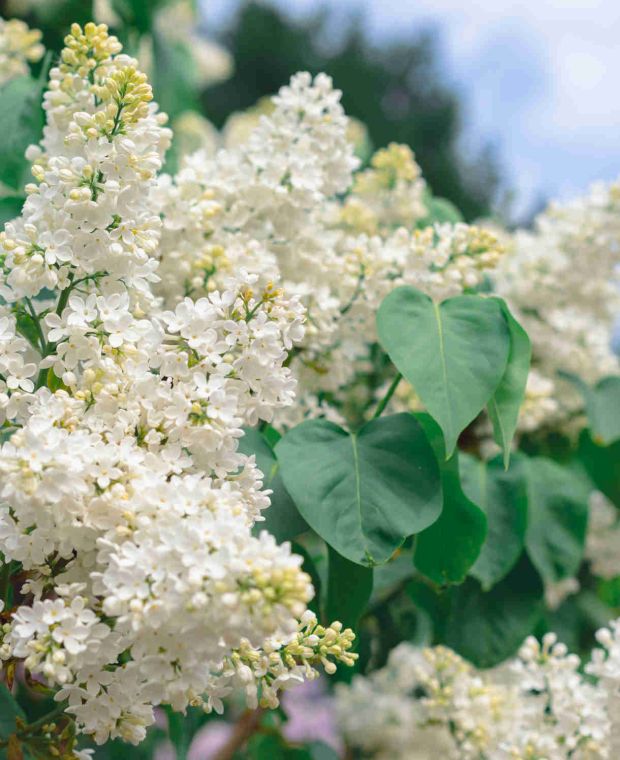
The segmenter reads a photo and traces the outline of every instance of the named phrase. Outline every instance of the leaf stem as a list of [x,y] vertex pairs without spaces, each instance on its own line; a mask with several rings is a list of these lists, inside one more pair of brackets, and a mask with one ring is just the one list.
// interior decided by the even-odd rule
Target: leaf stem
[[[18,736],[22,737],[36,732],[41,728],[51,722],[57,717],[63,714],[67,706],[65,702],[59,704],[52,710],[48,713],[32,723],[26,725],[24,729],[18,732]],[[71,718],[71,715],[66,717]]]
[[400,372],[398,372],[388,389],[384,397],[380,400],[374,413],[371,419],[376,419],[381,416],[386,407],[393,395],[403,376]]
[[259,730],[264,711],[261,707],[254,710],[248,709],[242,713],[233,730],[232,734],[226,743],[214,756],[213,760],[231,760],[253,735]]
[[46,341],[40,322],[40,318],[35,309],[30,298],[25,298],[24,300],[36,330],[39,341],[41,354],[44,355],[46,351]]
[[60,317],[68,301],[69,296],[72,291],[75,284],[73,281],[74,279],[74,272],[71,272],[68,276],[69,283],[68,287],[61,291],[61,292],[55,312]]

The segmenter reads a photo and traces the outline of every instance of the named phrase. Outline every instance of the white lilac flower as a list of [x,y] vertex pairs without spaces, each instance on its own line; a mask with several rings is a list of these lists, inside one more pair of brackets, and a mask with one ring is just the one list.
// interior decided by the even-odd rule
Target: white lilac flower
[[29,73],[29,64],[37,62],[43,57],[44,48],[41,42],[42,33],[38,30],[31,29],[22,21],[18,19],[7,20],[0,17],[0,85],[6,84],[10,79]]
[[616,621],[596,634],[601,647],[595,650],[584,671],[580,658],[569,653],[554,634],[546,634],[541,643],[530,636],[522,646],[517,657],[492,671],[478,671],[449,649],[440,646],[421,650],[405,642],[393,650],[385,667],[366,676],[355,676],[351,685],[337,685],[337,713],[343,735],[349,746],[363,751],[365,757],[383,760],[434,760],[440,750],[443,757],[460,760],[610,760],[616,757],[620,746],[620,623]]
[[[530,403],[521,424],[526,431],[534,430],[537,424],[547,424],[563,418],[568,421],[583,405],[582,400],[569,383],[558,379],[558,371],[573,373],[592,384],[607,374],[618,373],[619,365],[611,345],[613,325],[620,306],[617,272],[620,256],[618,241],[620,233],[620,186],[615,183],[594,185],[588,195],[562,205],[554,203],[538,217],[533,231],[519,231],[505,242],[509,250],[493,276],[495,288],[507,301],[532,341],[533,363],[538,390],[544,394],[535,410]],[[552,385],[552,395],[543,387],[543,381]]]
[[[138,743],[154,719],[154,706],[165,702],[182,711],[190,704],[219,709],[221,698],[240,682],[236,667],[247,660],[242,684],[252,703],[260,690],[270,706],[277,704],[277,690],[315,675],[317,664],[332,672],[335,660],[352,663],[352,633],[336,623],[326,630],[307,618],[306,607],[314,592],[300,558],[264,532],[256,537],[251,530],[270,500],[254,460],[237,451],[243,426],[271,420],[278,409],[292,404],[297,383],[286,359],[304,334],[304,308],[299,297],[258,271],[235,265],[212,287],[164,301],[157,293],[161,231],[157,177],[170,137],[146,79],[103,25],[73,26],[45,96],[46,124],[41,145],[29,149],[34,178],[21,217],[6,225],[0,239],[4,252],[0,288],[7,305],[0,309],[0,409],[14,431],[0,451],[0,551],[6,560],[20,561],[26,577],[17,606],[4,614],[0,657],[22,659],[30,672],[44,677],[75,718],[79,730],[102,742],[115,737]],[[303,153],[282,153],[301,206],[343,187],[352,164],[338,128],[337,98],[321,78],[306,118],[319,130],[307,137],[314,147],[330,133],[329,150],[311,172]],[[288,114],[305,95],[307,82],[304,77],[282,98]],[[247,254],[263,250],[242,232],[234,243]],[[269,212],[277,216],[279,185],[274,178]],[[265,125],[265,141],[282,139]],[[331,114],[337,123],[331,134],[324,116]],[[256,144],[252,159],[257,166],[262,152]]]

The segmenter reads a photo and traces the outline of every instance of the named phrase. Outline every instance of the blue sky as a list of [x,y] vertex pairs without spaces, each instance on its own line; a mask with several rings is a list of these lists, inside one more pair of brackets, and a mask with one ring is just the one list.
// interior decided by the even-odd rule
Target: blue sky
[[[335,8],[344,18],[348,9],[364,9],[368,31],[375,40],[430,26],[437,31],[445,74],[464,92],[466,132],[464,150],[490,141],[496,145],[510,183],[516,190],[516,211],[524,210],[540,196],[567,198],[584,191],[590,182],[600,179],[611,180],[620,175],[620,0],[380,0],[328,0],[327,5]],[[207,19],[217,24],[223,23],[237,4],[228,0],[206,0]],[[299,16],[317,7],[317,0],[289,0],[276,3]]]

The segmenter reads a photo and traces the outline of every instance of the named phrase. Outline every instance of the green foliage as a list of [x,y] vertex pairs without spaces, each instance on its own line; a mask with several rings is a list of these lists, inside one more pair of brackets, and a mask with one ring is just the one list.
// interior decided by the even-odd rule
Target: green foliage
[[38,81],[29,76],[22,76],[10,81],[0,89],[0,133],[3,137],[0,141],[0,181],[9,187],[21,192],[24,186],[30,179],[30,166],[24,155],[28,146],[39,141],[43,126],[43,112],[41,106],[43,87],[43,81]]
[[25,198],[22,196],[8,196],[0,198],[0,226],[1,226],[15,218],[20,214]]
[[113,9],[118,15],[126,27],[134,27],[140,34],[144,34],[152,30],[154,19],[156,14],[162,7],[170,2],[170,0],[112,0],[111,3]]
[[505,372],[500,384],[495,391],[488,404],[487,410],[493,426],[495,441],[501,446],[504,453],[504,464],[507,469],[509,463],[512,440],[517,427],[519,412],[524,399],[531,358],[531,344],[526,332],[514,318],[503,300],[496,299],[500,305],[510,333],[510,352]]
[[562,377],[573,383],[583,396],[586,406],[592,437],[595,443],[602,445],[609,445],[620,440],[620,376],[611,376],[603,378],[593,387],[589,386],[576,376],[568,373],[562,373]]
[[524,460],[526,476],[528,505],[528,520],[525,542],[527,552],[536,569],[547,582],[553,583],[573,575],[577,572],[582,556],[588,517],[588,489],[584,479],[569,469],[547,459],[539,457]]
[[347,627],[357,628],[359,620],[371,596],[373,585],[373,569],[348,561],[329,546],[328,555],[328,575],[327,598],[325,608],[325,618],[327,622],[339,620]]
[[168,736],[174,748],[177,760],[185,760],[191,739],[188,734],[186,724],[183,715],[174,711],[171,707],[166,706],[166,715],[168,723]]
[[325,560],[322,555],[314,556],[302,545],[292,541],[292,551],[303,558],[302,569],[310,576],[315,594],[308,606],[316,615],[318,619],[322,619],[321,605],[323,582],[322,577],[317,566],[317,561]]
[[468,571],[479,555],[486,535],[486,519],[483,513],[463,492],[459,478],[459,467],[457,455],[446,461],[444,444],[440,429],[428,414],[419,414],[418,418],[429,438],[440,464],[443,499],[443,510],[438,520],[417,536],[414,554],[414,564],[420,572],[438,584],[463,583]]
[[6,739],[10,733],[14,732],[16,727],[15,722],[16,718],[25,719],[25,713],[4,683],[0,683],[0,738]]
[[520,457],[513,458],[510,470],[505,471],[499,458],[487,463],[470,456],[460,455],[461,476],[463,489],[470,499],[485,512],[487,519],[487,538],[475,563],[469,573],[480,582],[485,592],[504,578],[516,563],[524,548],[527,519],[527,495],[524,465]]
[[579,439],[578,460],[598,490],[599,490],[620,509],[620,441],[608,446],[601,446],[594,442],[588,431],[583,431]]
[[279,465],[272,447],[260,431],[253,429],[247,429],[239,444],[239,452],[249,455],[255,454],[257,465],[264,475],[263,488],[272,490],[270,507],[262,513],[266,520],[256,523],[255,532],[266,530],[274,536],[278,542],[290,540],[306,530],[308,526],[300,514],[282,482]]
[[[383,300],[377,315],[377,325],[380,342],[398,369],[412,385],[428,411],[441,427],[445,439],[447,457],[453,454],[460,434],[467,425],[472,422],[493,396],[504,377],[511,349],[511,337],[500,301],[479,296],[458,296],[437,304],[428,296],[412,287],[404,286],[395,289]],[[508,384],[503,388],[506,396],[510,389]]]
[[179,41],[169,42],[161,38],[156,32],[153,36],[154,59],[153,86],[157,94],[158,101],[162,110],[172,118],[187,110],[199,110],[198,92],[199,88],[194,61],[188,46]]
[[247,756],[248,760],[337,760],[338,756],[332,748],[321,742],[315,742],[303,747],[290,745],[275,733],[264,733],[253,737],[249,742]]
[[493,667],[514,654],[526,636],[532,633],[543,612],[543,587],[539,576],[525,555],[508,576],[486,593],[477,580],[470,578],[461,586],[454,590],[450,612],[446,621],[445,643],[479,667]]
[[448,223],[455,224],[463,221],[463,216],[456,206],[450,201],[444,198],[436,197],[427,191],[424,198],[424,203],[428,211],[428,215],[417,224],[421,228],[437,223]]
[[356,433],[349,433],[331,422],[322,419],[306,421],[286,434],[276,446],[276,454],[280,463],[283,481],[299,510],[310,526],[337,552],[352,562],[371,566],[387,561],[405,538],[426,528],[436,520],[441,510],[441,491],[438,467],[433,451],[419,423],[410,414],[399,414],[370,421]]

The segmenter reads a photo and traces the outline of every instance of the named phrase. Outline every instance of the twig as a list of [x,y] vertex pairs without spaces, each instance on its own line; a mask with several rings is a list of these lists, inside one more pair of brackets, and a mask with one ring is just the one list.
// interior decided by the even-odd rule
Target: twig
[[261,707],[255,710],[249,710],[244,711],[235,726],[231,736],[223,747],[217,752],[213,756],[212,760],[232,760],[238,750],[242,748],[251,736],[258,730],[264,711]]

